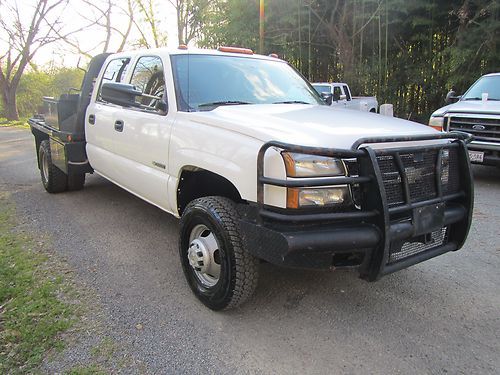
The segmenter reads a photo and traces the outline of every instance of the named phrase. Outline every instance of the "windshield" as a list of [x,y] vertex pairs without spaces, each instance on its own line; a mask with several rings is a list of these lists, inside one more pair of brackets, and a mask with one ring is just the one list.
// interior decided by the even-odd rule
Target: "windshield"
[[206,55],[187,55],[175,55],[171,57],[178,105],[179,111],[192,111],[211,110],[220,105],[253,104],[298,103],[320,105],[324,103],[308,82],[296,71],[290,66],[283,62],[241,57]]
[[467,92],[463,95],[462,100],[482,100],[482,93],[488,93],[488,100],[500,100],[500,75],[495,75],[493,76],[487,76],[481,78],[473,84]]
[[314,89],[320,94],[326,93],[327,94],[331,94],[331,87],[328,85],[315,85],[313,84]]

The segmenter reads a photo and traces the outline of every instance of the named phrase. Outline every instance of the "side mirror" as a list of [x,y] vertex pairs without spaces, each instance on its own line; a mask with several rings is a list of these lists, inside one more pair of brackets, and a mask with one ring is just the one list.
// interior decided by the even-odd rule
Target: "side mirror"
[[160,112],[165,113],[169,112],[168,111],[168,104],[164,101],[159,100],[159,101],[156,102],[155,109]]
[[101,97],[104,101],[126,107],[140,107],[141,104],[135,101],[137,96],[142,96],[142,92],[138,90],[134,86],[130,84],[110,82],[105,82],[101,87]]
[[446,104],[450,104],[455,103],[461,98],[461,96],[457,96],[455,91],[451,90],[446,96],[445,101]]
[[324,100],[326,104],[331,105],[333,100],[333,95],[330,93],[322,93],[321,96],[323,100]]
[[345,95],[340,95],[339,100],[346,100],[347,98],[347,96]]

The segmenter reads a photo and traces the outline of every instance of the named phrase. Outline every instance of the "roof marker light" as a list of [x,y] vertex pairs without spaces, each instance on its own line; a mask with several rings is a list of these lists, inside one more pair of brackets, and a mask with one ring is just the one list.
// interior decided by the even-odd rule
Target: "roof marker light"
[[271,53],[270,55],[269,53],[269,57],[276,58],[278,59],[279,58],[278,54],[275,53]]
[[183,50],[187,50],[188,48],[188,46],[184,44],[180,44],[178,47],[178,49]]
[[244,54],[253,55],[254,52],[250,49],[244,48],[234,47],[220,46],[218,49],[218,51],[222,52],[233,53],[237,53]]

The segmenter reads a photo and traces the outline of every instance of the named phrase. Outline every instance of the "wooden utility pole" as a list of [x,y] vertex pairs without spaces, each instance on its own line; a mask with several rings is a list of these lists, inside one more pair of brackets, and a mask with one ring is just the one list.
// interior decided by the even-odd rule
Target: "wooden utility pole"
[[308,80],[312,80],[312,71],[311,52],[311,6],[309,6],[308,23]]
[[264,42],[265,24],[264,26],[265,20],[265,5],[264,0],[260,0],[259,19],[259,52],[260,54],[264,54]]

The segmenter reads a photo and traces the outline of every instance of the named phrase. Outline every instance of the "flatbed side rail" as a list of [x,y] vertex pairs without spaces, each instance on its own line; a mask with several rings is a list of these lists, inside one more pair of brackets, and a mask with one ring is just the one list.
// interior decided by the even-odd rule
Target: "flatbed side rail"
[[49,135],[51,137],[57,138],[61,141],[65,143],[67,142],[82,141],[85,139],[82,135],[61,131],[46,124],[42,119],[35,118],[31,118],[27,121],[31,127],[36,129],[44,133]]

